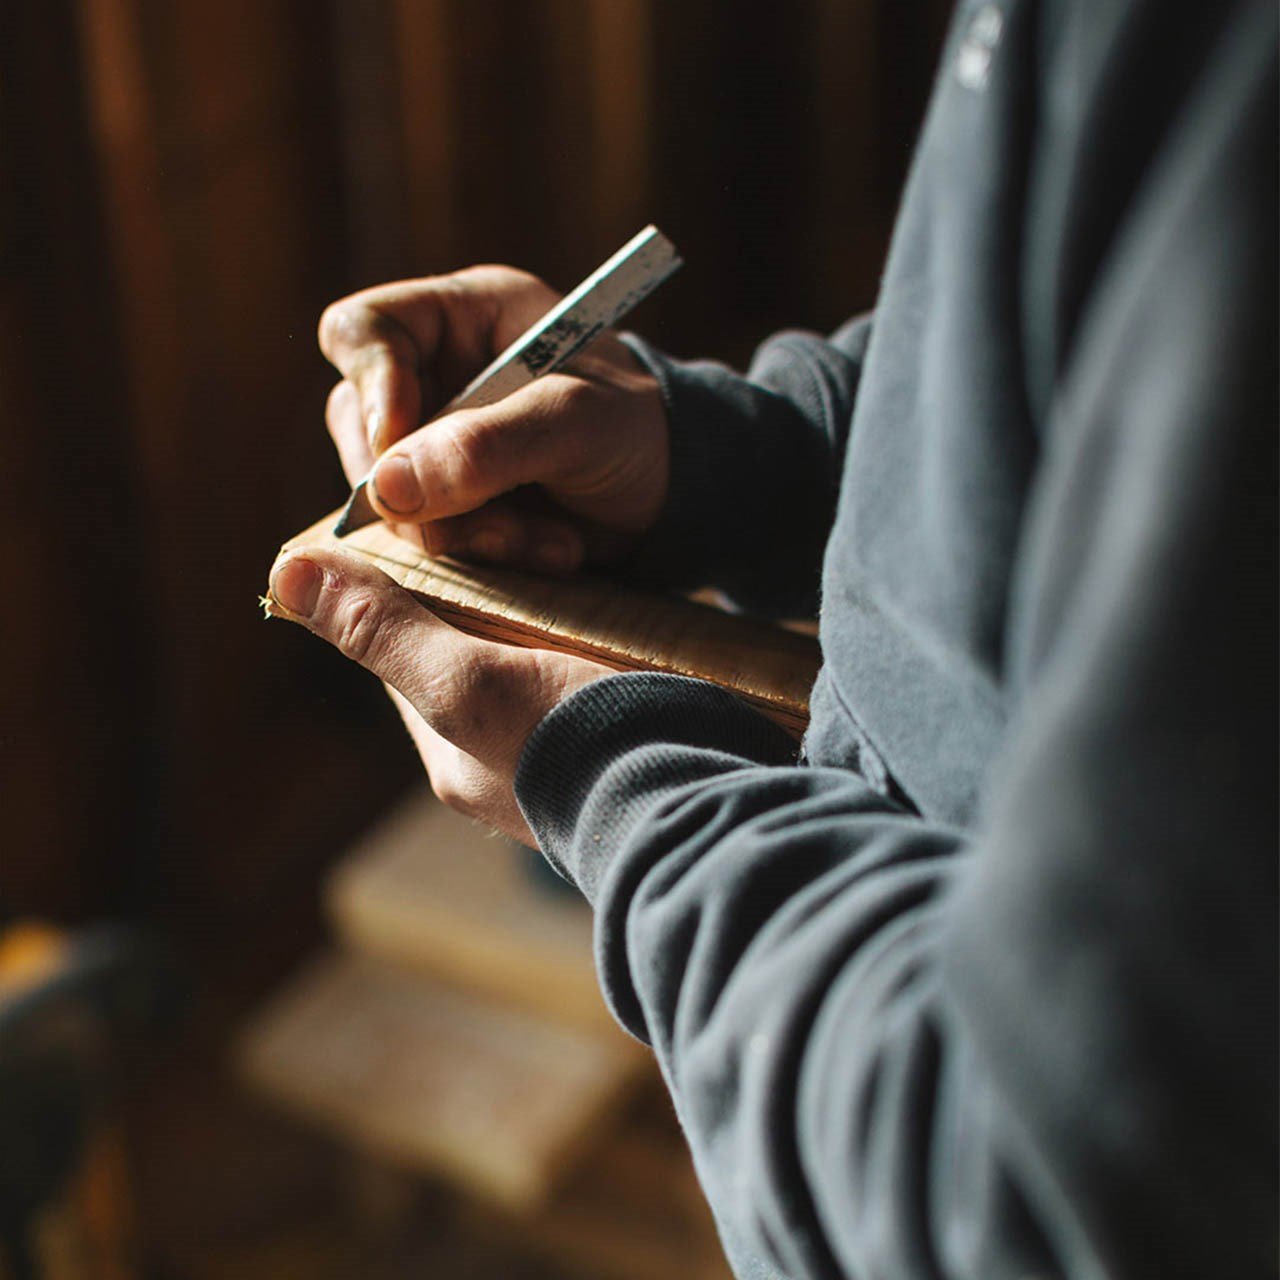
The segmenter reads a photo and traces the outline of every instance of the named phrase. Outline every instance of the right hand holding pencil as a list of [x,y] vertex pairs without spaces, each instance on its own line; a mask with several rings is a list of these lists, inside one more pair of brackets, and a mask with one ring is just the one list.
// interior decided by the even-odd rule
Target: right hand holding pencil
[[613,332],[602,335],[560,372],[548,374],[496,403],[427,420],[496,355],[559,300],[556,292],[535,276],[504,266],[480,266],[447,275],[382,285],[352,295],[326,308],[319,329],[320,348],[344,376],[330,394],[326,418],[348,478],[354,485],[375,467],[369,493],[379,513],[394,524],[419,526],[428,552],[561,572],[621,556],[655,520],[667,496],[669,451],[666,418],[658,385]]

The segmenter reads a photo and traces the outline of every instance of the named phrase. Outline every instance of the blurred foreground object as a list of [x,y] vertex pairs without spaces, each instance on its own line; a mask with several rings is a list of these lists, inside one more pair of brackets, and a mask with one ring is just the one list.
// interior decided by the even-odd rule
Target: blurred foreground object
[[173,1005],[171,967],[157,948],[129,930],[104,927],[73,935],[37,923],[20,923],[0,933],[0,1276],[7,1280],[122,1280],[138,1274],[130,1182],[122,1137],[110,1110],[114,1093],[137,1043]]
[[[316,959],[244,1029],[237,1056],[245,1079],[270,1099],[349,1145],[364,1186],[403,1183],[406,1213],[422,1175],[450,1185],[471,1202],[475,1231],[505,1242],[514,1254],[554,1265],[552,1273],[640,1280],[666,1276],[727,1277],[713,1228],[649,1054],[612,1023],[598,991],[592,963],[590,914],[577,896],[535,882],[529,852],[468,822],[423,791],[414,793],[333,872],[325,898],[345,951]],[[373,1198],[385,1210],[388,1195]]]

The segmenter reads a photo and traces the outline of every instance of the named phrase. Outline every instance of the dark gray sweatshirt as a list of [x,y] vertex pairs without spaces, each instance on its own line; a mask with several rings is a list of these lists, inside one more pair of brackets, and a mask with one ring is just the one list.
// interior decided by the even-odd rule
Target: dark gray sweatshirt
[[874,314],[831,337],[784,333],[763,346],[746,377],[711,363],[681,364],[634,343],[664,385],[674,446],[671,502],[633,570],[674,584],[715,583],[747,609],[791,615],[819,601],[824,660],[803,752],[731,695],[696,681],[653,675],[613,676],[579,692],[542,722],[523,755],[516,792],[545,853],[595,905],[601,983],[618,1018],[655,1049],[735,1267],[742,1277],[1238,1277],[1275,1274],[1277,1261],[1277,22],[1274,2],[1000,0],[960,5],[945,51]]

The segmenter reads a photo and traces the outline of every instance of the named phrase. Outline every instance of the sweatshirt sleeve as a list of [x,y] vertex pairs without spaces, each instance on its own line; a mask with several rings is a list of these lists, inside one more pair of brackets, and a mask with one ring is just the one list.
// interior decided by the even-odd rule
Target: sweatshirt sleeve
[[954,830],[898,809],[851,772],[798,766],[775,731],[723,691],[658,674],[615,676],[583,689],[544,720],[523,755],[516,793],[545,850],[595,905],[601,982],[619,1019],[653,1047],[693,1150],[700,1177],[741,1274],[801,1277],[1249,1276],[1274,1274],[1276,1255],[1276,476],[1275,30],[1267,21],[1259,38],[1237,42],[1227,112],[1147,206],[1103,272],[1059,390],[1016,565],[1009,674],[1014,721],[973,830]]
[[672,441],[670,491],[664,511],[638,551],[619,572],[632,580],[684,590],[708,586],[721,590],[737,607],[774,617],[815,615],[823,548],[831,524],[863,358],[871,330],[870,316],[850,321],[828,339],[798,331],[781,332],[760,346],[744,376],[715,361],[675,361],[633,335],[624,335],[629,346],[660,383]]

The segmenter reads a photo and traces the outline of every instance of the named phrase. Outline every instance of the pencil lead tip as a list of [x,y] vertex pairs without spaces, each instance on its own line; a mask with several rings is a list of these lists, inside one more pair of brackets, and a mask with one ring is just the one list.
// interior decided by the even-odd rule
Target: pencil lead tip
[[374,522],[379,518],[368,497],[368,481],[360,482],[354,489],[332,530],[334,536],[340,539]]

